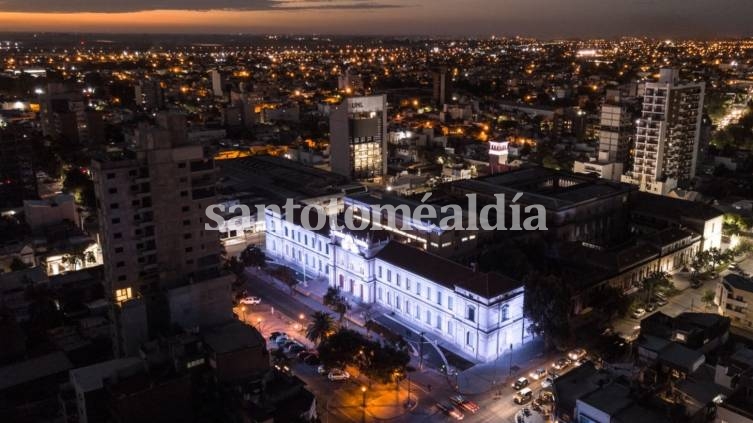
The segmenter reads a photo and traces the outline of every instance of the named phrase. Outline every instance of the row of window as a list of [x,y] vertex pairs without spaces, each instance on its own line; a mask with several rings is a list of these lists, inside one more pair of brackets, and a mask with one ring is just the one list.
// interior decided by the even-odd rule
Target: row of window
[[[433,314],[430,308],[426,308],[423,312],[420,304],[414,304],[408,299],[402,299],[398,293],[393,296],[388,289],[385,296],[381,287],[377,288],[377,301],[407,315],[412,316],[415,320],[423,323],[427,326],[431,326],[438,331],[442,331],[444,329],[449,337],[454,339],[455,335],[455,328],[452,318],[443,319],[442,314],[440,313]],[[467,346],[472,347],[475,341],[475,334],[471,331],[467,330],[465,333],[465,342]],[[468,311],[475,320],[475,307],[468,305]]]

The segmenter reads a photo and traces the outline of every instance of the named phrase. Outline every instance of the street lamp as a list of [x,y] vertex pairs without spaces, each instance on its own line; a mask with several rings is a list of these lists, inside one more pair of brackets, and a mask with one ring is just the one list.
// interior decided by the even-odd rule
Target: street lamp
[[367,387],[365,386],[361,386],[362,398],[362,406],[365,410],[366,406],[366,395]]
[[243,314],[243,322],[246,323],[247,318],[246,313],[246,309],[245,305],[242,305],[241,308],[241,310]]

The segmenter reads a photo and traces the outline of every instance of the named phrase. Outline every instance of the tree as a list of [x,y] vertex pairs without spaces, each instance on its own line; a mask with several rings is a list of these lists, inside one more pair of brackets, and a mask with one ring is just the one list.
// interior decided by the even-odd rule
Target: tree
[[264,267],[266,264],[266,257],[264,253],[261,249],[255,247],[253,248],[249,248],[245,250],[241,253],[241,260],[245,266],[249,266]]
[[334,332],[334,322],[331,316],[327,313],[321,311],[317,311],[310,316],[311,320],[306,329],[306,338],[317,344],[318,344]]
[[17,271],[26,269],[30,266],[25,263],[19,258],[18,257],[14,257],[10,265],[10,270],[13,271]]
[[323,298],[323,304],[339,315],[338,321],[341,325],[345,314],[350,308],[349,304],[348,304],[346,299],[342,296],[339,290],[335,287],[329,287],[326,293]]
[[291,296],[295,293],[294,288],[298,283],[295,273],[292,269],[288,267],[283,266],[276,269],[272,272],[272,276],[273,276],[289,287]]
[[570,315],[571,305],[570,301],[571,297],[569,289],[558,276],[546,275],[533,271],[526,279],[526,294],[524,302],[524,313],[532,323],[530,329],[531,333],[544,336],[546,348],[550,348],[554,345],[560,346],[569,341],[571,334]]
[[749,229],[749,224],[743,217],[738,214],[734,213],[728,213],[724,215],[723,222],[723,233],[726,235],[739,235]]
[[92,251],[87,251],[88,246],[84,244],[76,247],[70,252],[66,254],[62,257],[62,262],[70,266],[74,270],[78,270],[80,264],[80,267],[85,267],[87,263],[91,264],[96,262],[96,257]]
[[669,275],[663,271],[655,271],[642,281],[643,288],[646,292],[646,303],[650,303],[655,289],[658,287],[669,287],[671,284],[669,279]]
[[701,298],[701,302],[704,303],[706,309],[707,309],[711,308],[714,303],[715,299],[715,293],[711,290],[706,290],[703,294]]
[[622,289],[608,285],[607,285],[596,292],[591,299],[591,305],[609,319],[619,316],[623,316],[629,311],[631,304],[630,298],[626,295]]
[[692,269],[693,267],[693,278],[697,278],[698,274],[703,274],[707,272],[709,267],[711,263],[711,256],[709,252],[704,250],[699,250],[693,258],[691,264]]

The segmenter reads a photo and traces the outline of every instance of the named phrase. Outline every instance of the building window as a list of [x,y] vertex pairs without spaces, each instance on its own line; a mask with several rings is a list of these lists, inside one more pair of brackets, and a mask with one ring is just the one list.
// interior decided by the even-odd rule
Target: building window
[[416,285],[416,295],[420,296],[421,286],[420,282],[417,282]]
[[112,224],[119,224],[121,220],[119,219],[121,218],[113,218],[112,220]]
[[400,299],[399,295],[396,294],[395,299],[395,305],[397,309],[397,310],[401,310],[401,306]]
[[195,360],[189,361],[185,364],[188,369],[204,364],[205,361],[204,358],[200,358]]
[[425,321],[427,325],[430,325],[431,323],[431,311],[427,309],[425,313]]
[[505,321],[509,319],[509,307],[510,306],[506,305],[502,307],[501,312],[501,321]]
[[381,301],[383,297],[383,291],[381,287],[379,287],[377,291],[377,299]]
[[453,335],[453,325],[451,320],[448,320],[447,323],[447,332],[449,335]]
[[435,325],[436,329],[441,330],[442,326],[442,324],[441,315],[437,314],[436,317],[435,321]]
[[126,264],[122,261],[120,261],[116,263],[116,267],[121,268],[119,267],[124,267],[125,265]]
[[416,304],[414,316],[415,319],[420,319],[420,306],[417,304]]
[[114,179],[116,175],[115,173],[107,173],[106,175],[107,179]]
[[115,294],[115,298],[116,302],[121,303],[128,300],[132,298],[132,291],[130,287],[120,289],[116,289]]
[[427,300],[431,300],[431,288],[432,287],[428,286],[426,288],[426,298]]
[[475,307],[471,306],[467,306],[466,313],[466,319],[472,322],[475,322],[475,317],[476,311]]
[[108,191],[110,194],[114,194],[117,193],[117,188],[109,188]]
[[110,205],[110,209],[117,209],[119,208],[119,204],[117,203],[111,203]]
[[377,270],[378,278],[381,279],[382,277],[382,267],[380,266],[378,266],[378,272]]
[[438,290],[437,289],[436,296],[436,301],[439,306],[443,305],[442,304],[442,292]]
[[410,291],[411,287],[411,283],[410,279],[406,277],[406,291]]
[[452,296],[448,296],[447,301],[447,306],[449,310],[453,310],[453,298]]
[[387,272],[387,281],[390,282],[392,281],[392,275],[391,270],[388,269]]
[[471,346],[473,345],[473,334],[469,331],[467,332],[466,333],[466,345]]
[[396,283],[397,287],[401,287],[401,279],[400,274],[396,274]]

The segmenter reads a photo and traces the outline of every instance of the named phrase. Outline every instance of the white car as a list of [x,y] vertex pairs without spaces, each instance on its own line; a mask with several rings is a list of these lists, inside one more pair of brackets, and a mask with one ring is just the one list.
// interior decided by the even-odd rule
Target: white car
[[350,379],[350,375],[347,371],[339,369],[334,369],[329,372],[328,377],[329,381],[341,381]]
[[586,356],[587,354],[586,350],[581,348],[577,348],[572,350],[568,353],[568,358],[572,361],[576,361],[580,360]]
[[552,387],[553,385],[554,378],[550,376],[547,377],[541,381],[541,388],[546,389]]
[[642,308],[636,308],[632,313],[632,317],[638,319],[642,318],[646,314],[646,310]]
[[256,305],[261,303],[261,299],[258,297],[252,296],[248,296],[243,298],[239,301],[240,304],[249,305]]
[[546,370],[542,368],[532,371],[529,375],[532,379],[537,380],[541,379],[542,378],[546,375]]

